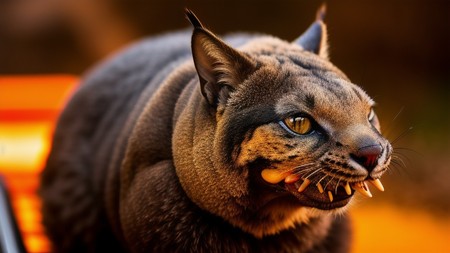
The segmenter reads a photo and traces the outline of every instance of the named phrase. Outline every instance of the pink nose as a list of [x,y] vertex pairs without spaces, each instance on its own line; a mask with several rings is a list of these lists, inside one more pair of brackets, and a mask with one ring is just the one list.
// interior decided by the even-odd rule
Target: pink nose
[[381,145],[377,144],[373,145],[365,146],[363,147],[358,149],[357,153],[352,155],[352,158],[361,165],[363,166],[370,172],[377,166],[378,160],[378,159],[381,155],[383,150]]

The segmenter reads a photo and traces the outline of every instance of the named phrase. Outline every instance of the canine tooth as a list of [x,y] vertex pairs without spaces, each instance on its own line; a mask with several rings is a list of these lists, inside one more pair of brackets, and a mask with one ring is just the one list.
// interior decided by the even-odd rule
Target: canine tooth
[[299,180],[300,178],[300,176],[294,174],[290,174],[292,175],[289,175],[284,179],[285,183],[289,183],[287,184],[293,183]]
[[369,182],[373,185],[379,190],[383,192],[384,190],[384,188],[380,180],[379,179],[375,179],[373,180],[369,180]]
[[262,178],[269,183],[274,184],[276,184],[280,182],[286,177],[284,173],[282,173],[277,169],[264,169],[261,173]]
[[363,195],[367,197],[372,197],[372,195],[370,191],[365,182],[359,182],[352,184],[352,188],[357,191]]
[[351,195],[351,191],[350,184],[347,182],[344,187],[345,191],[346,191],[347,195]]
[[317,187],[320,193],[323,193],[324,191],[324,190],[321,184],[320,183],[320,182],[316,184]]
[[333,202],[333,195],[331,191],[328,191],[328,196],[330,200],[330,202]]
[[303,183],[302,183],[298,189],[298,192],[303,192],[306,188],[311,182],[309,179],[304,179]]

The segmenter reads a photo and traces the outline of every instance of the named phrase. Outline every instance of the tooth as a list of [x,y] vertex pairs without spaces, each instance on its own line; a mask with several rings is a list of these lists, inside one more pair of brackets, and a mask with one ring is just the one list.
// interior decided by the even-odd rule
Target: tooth
[[294,174],[290,174],[292,175],[289,175],[284,179],[285,183],[289,184],[292,183],[297,182],[300,178],[300,176]]
[[384,190],[384,188],[380,180],[379,179],[375,179],[373,180],[369,180],[369,182],[373,185],[379,190],[383,192]]
[[352,192],[351,191],[350,184],[347,182],[344,187],[345,191],[346,191],[347,195],[351,195]]
[[262,178],[269,183],[274,184],[276,184],[280,182],[286,177],[284,173],[282,173],[277,169],[264,169],[261,173]]
[[298,189],[298,192],[303,192],[306,188],[311,182],[309,179],[304,179],[303,183],[301,185]]
[[323,193],[324,191],[324,190],[321,184],[320,183],[320,182],[316,184],[317,187],[320,193]]
[[330,202],[333,202],[333,195],[331,191],[328,191],[328,196],[330,200]]
[[352,184],[352,188],[357,191],[363,195],[367,197],[372,197],[372,195],[368,187],[367,188],[367,184],[363,181],[364,182],[360,182],[354,183]]

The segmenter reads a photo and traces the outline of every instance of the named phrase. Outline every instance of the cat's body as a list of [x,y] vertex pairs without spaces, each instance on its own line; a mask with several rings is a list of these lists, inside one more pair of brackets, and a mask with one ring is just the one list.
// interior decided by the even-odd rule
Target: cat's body
[[[350,232],[347,216],[343,214],[337,216],[321,211],[345,206],[350,200],[338,191],[341,180],[329,179],[330,185],[336,188],[334,203],[326,204],[319,195],[308,188],[303,195],[283,189],[284,185],[265,182],[261,175],[263,169],[286,171],[286,166],[294,167],[313,159],[313,153],[304,155],[295,147],[313,149],[323,156],[330,148],[323,134],[305,142],[279,122],[292,111],[293,96],[307,104],[305,111],[314,109],[331,118],[318,104],[330,104],[337,107],[346,105],[341,100],[346,99],[352,108],[368,105],[370,111],[371,101],[357,86],[351,85],[343,74],[326,60],[302,49],[296,45],[267,36],[237,35],[224,39],[232,46],[247,53],[242,55],[225,45],[190,16],[196,28],[192,42],[193,57],[191,53],[191,33],[183,32],[170,34],[144,41],[125,51],[87,76],[61,116],[55,134],[52,150],[42,178],[41,195],[43,199],[44,223],[57,252],[348,252]],[[369,178],[378,178],[389,162],[384,161],[369,175],[351,175],[355,178],[344,182],[359,182]],[[289,91],[303,79],[321,86],[318,90],[305,87],[296,90],[304,91],[301,96]],[[311,38],[308,33],[300,41],[304,47],[324,56],[323,46],[310,47]],[[364,141],[370,143],[369,137],[382,138],[376,133],[365,134]],[[388,155],[380,155],[376,158],[388,160]],[[340,92],[338,86],[349,86]]]

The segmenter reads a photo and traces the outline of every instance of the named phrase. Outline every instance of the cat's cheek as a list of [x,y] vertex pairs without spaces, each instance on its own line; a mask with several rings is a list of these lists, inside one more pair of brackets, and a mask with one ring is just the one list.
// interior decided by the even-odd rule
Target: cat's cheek
[[236,164],[239,166],[245,166],[257,160],[264,160],[271,164],[280,163],[287,160],[292,160],[298,156],[298,150],[297,152],[298,143],[290,139],[280,137],[274,125],[268,124],[256,128],[250,138],[241,143],[239,151],[236,160]]

